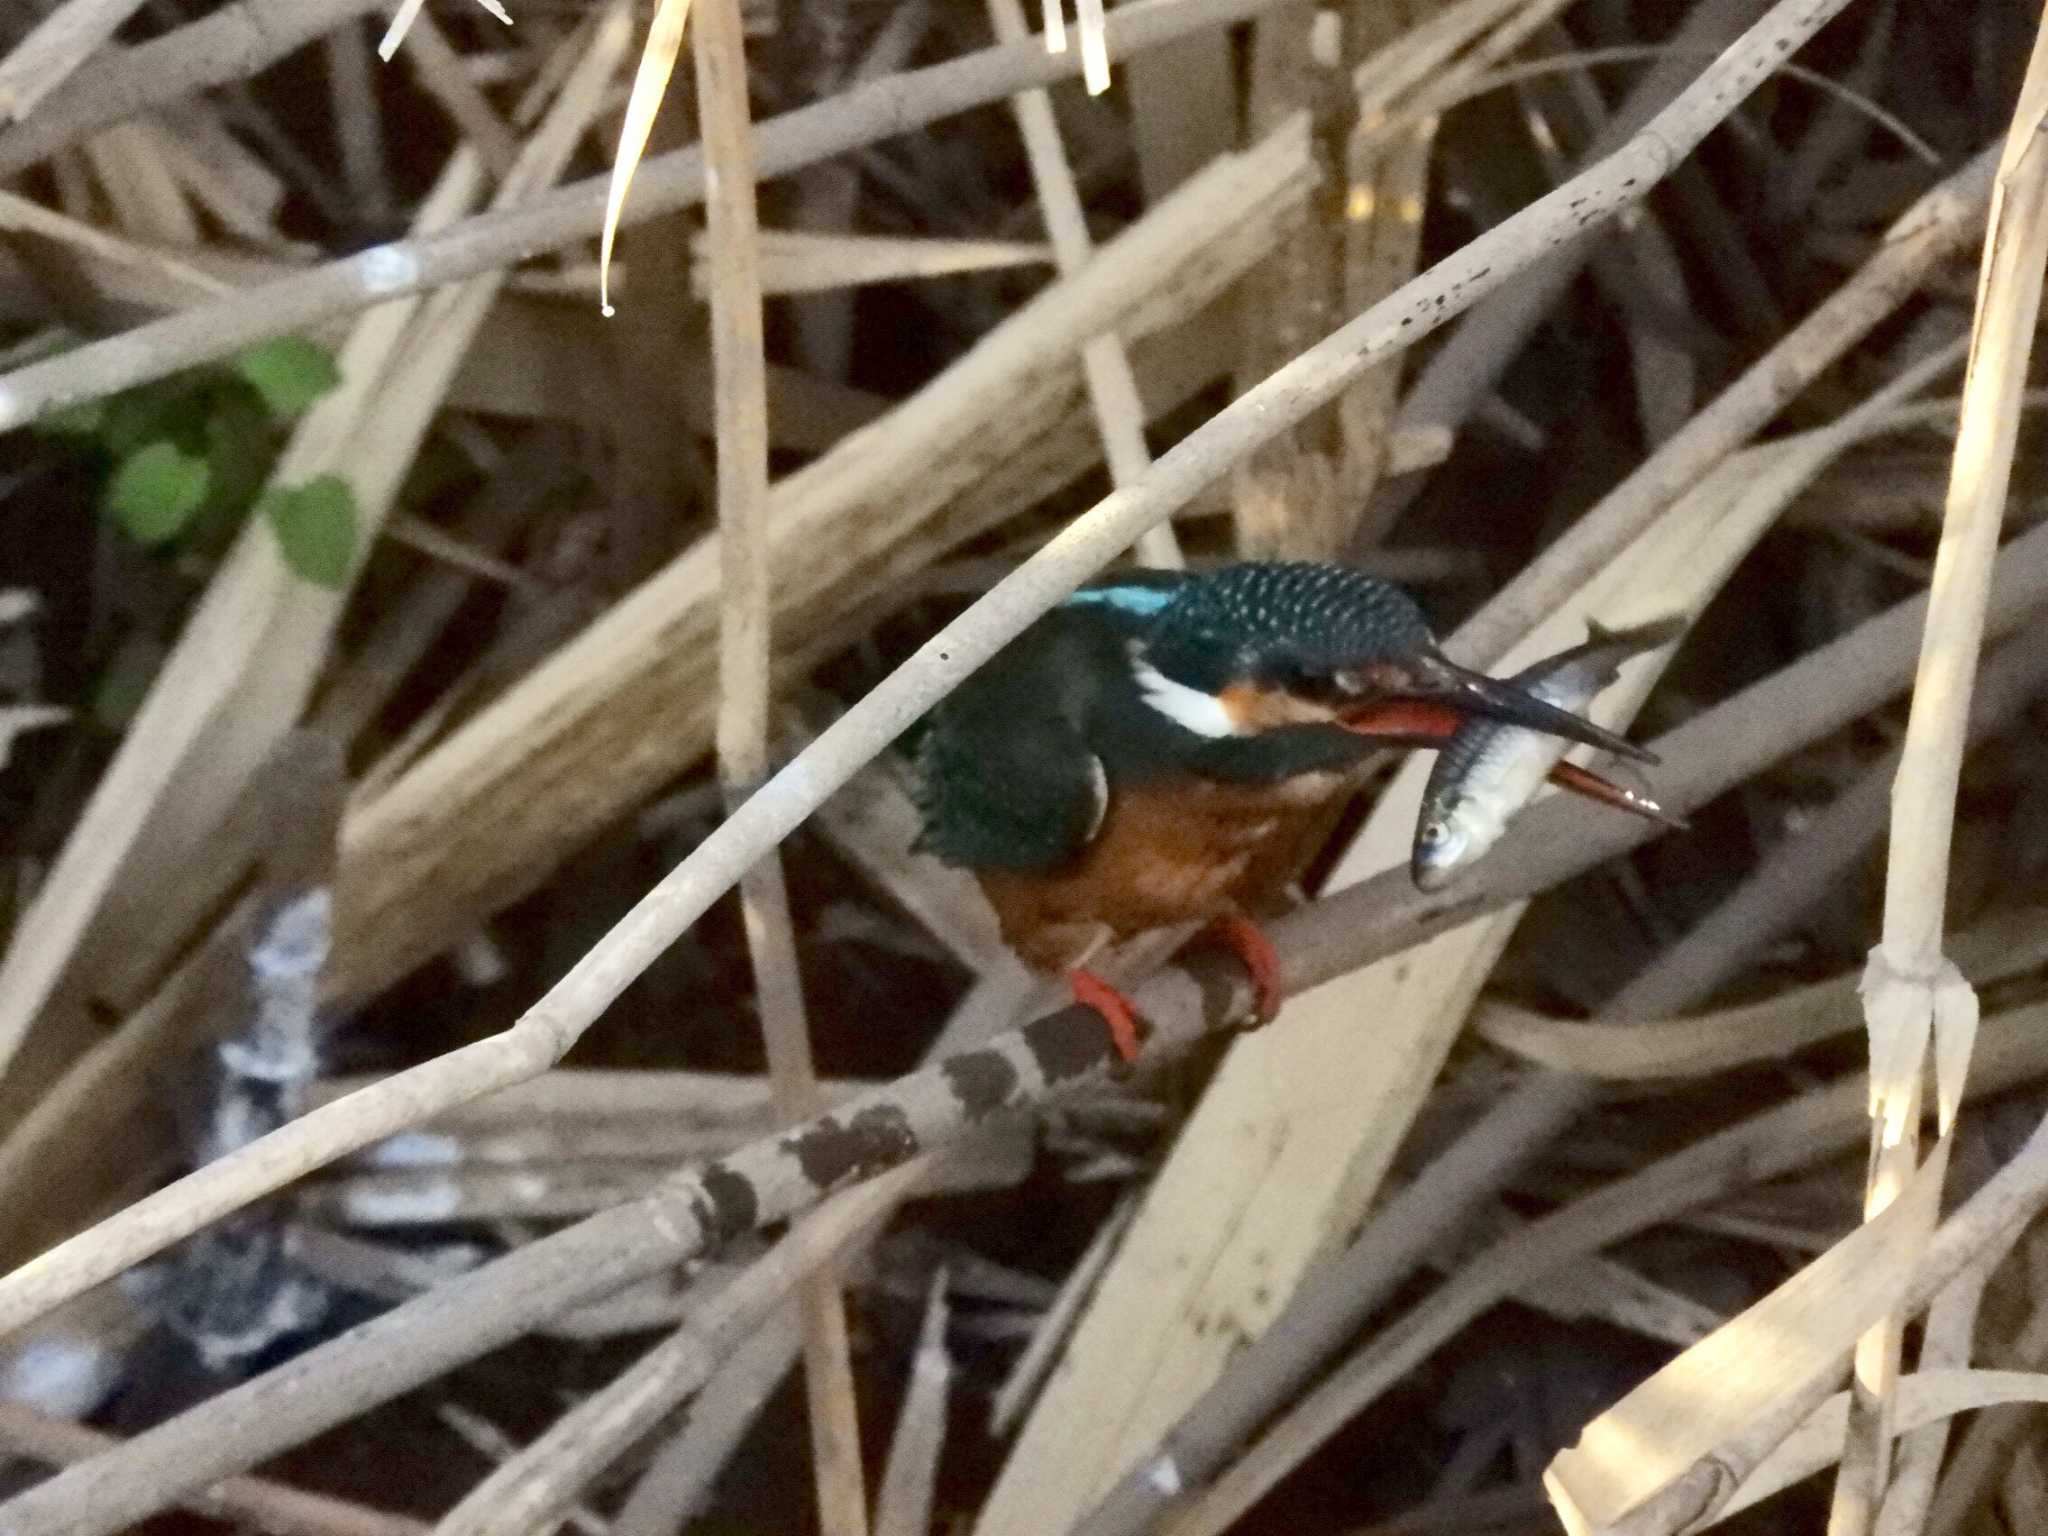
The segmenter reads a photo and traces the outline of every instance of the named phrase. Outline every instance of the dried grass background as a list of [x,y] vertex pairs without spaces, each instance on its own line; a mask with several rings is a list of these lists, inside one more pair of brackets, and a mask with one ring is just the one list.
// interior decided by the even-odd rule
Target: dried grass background
[[[373,7],[350,0],[59,0],[0,26],[0,861],[0,1530],[1009,1532],[2016,1532],[2048,1529],[2048,1148],[2040,610],[2048,591],[2032,363],[2043,267],[2045,53],[2036,6],[1929,0],[1154,0],[1060,16],[921,0]],[[915,853],[901,733],[1009,636],[1107,562],[1207,565],[1248,554],[1349,560],[1414,589],[1462,660],[1508,671],[1602,623],[1687,612],[1687,639],[1597,706],[1658,748],[1683,835],[1547,798],[1449,900],[1418,896],[1401,868],[1422,762],[1398,766],[1331,831],[1306,906],[1273,929],[1294,998],[1270,1030],[1233,1040],[1245,978],[1201,956],[1139,982],[1152,1066],[1112,1080],[1101,1029],[1019,976],[971,882]],[[130,414],[283,335],[330,349],[340,381],[278,436],[272,485],[336,476],[355,506],[355,555],[327,586],[298,575],[263,516],[145,551],[103,514],[102,401]]]

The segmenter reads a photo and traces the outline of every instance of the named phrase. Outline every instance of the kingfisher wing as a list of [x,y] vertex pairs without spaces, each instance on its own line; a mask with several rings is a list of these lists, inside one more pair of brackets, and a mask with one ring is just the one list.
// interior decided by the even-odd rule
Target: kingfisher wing
[[919,755],[919,803],[925,826],[919,846],[947,862],[974,869],[1023,873],[1053,873],[1080,856],[1099,830],[1108,811],[1111,793],[1104,767],[1084,732],[1092,657],[1077,652],[1058,632],[1031,634],[1029,646],[998,658],[935,709]]

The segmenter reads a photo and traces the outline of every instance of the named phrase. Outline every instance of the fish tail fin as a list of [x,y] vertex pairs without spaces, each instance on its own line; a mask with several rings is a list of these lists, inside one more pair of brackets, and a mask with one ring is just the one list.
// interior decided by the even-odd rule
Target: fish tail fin
[[1655,649],[1677,638],[1687,627],[1686,617],[1680,613],[1671,613],[1638,625],[1611,627],[1589,617],[1586,622],[1590,643],[1626,646],[1632,654]]

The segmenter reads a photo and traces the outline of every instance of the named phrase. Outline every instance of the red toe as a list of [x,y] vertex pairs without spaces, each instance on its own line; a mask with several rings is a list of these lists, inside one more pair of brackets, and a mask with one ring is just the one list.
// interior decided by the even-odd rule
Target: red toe
[[1216,940],[1228,946],[1240,959],[1250,974],[1255,989],[1257,1023],[1266,1024],[1279,1014],[1284,999],[1279,958],[1270,940],[1255,923],[1246,918],[1233,916],[1217,920],[1208,931]]
[[1085,969],[1075,969],[1069,973],[1068,980],[1075,1002],[1100,1014],[1107,1026],[1116,1051],[1125,1063],[1134,1063],[1140,1055],[1140,1032],[1137,1017],[1128,999],[1119,991],[1093,972]]

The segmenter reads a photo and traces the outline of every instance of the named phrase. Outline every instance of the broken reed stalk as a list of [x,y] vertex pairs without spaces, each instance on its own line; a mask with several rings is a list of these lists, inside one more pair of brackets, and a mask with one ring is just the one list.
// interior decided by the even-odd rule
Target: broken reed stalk
[[[1120,1444],[1106,1471],[1117,1478],[1081,1528],[1090,1536],[1120,1536],[1146,1527],[1174,1496],[1210,1481],[1251,1430],[1292,1396],[1446,1232],[1583,1110],[1597,1093],[1593,1083],[1540,1076],[1499,1105],[1413,1186],[1366,1226],[1340,1262],[1304,1278],[1284,1314],[1260,1320],[1258,1340],[1240,1348],[1215,1379],[1142,1417],[1167,1429],[1163,1442],[1149,1435]],[[1734,477],[1749,482],[1741,511],[1723,507],[1726,494],[1688,498],[1645,539],[1665,539],[1674,551],[1668,562],[1694,573],[1727,568],[1722,556],[1709,556],[1695,530],[1703,517],[1722,527],[1745,527],[1736,548],[1742,549],[1829,460],[1961,357],[1961,339],[1904,369],[1883,388],[1824,429],[1744,454],[1716,476],[1768,459],[1773,469]],[[1598,578],[1608,597],[1575,593],[1573,610],[1608,614],[1614,592],[1686,578],[1655,576],[1648,566],[1617,586],[1618,570]],[[1701,591],[1673,584],[1663,595],[1662,606],[1695,607],[1719,582],[1708,577]],[[1466,1018],[1472,1000],[1469,992],[1448,1000],[1442,1028],[1453,1029]],[[1333,1049],[1340,1051],[1353,1021],[1345,1004],[1332,1010]],[[1405,852],[1406,822],[1368,868]],[[1429,950],[1430,964],[1457,970],[1439,948]],[[1557,642],[1555,618],[1542,633]],[[1533,636],[1514,653],[1526,660]]]
[[0,131],[0,180],[11,181],[34,163],[103,129],[225,83],[250,77],[316,38],[381,6],[381,0],[249,0],[227,6],[136,47],[105,46],[23,120]]
[[[1675,1536],[1707,1528],[1727,1512],[1751,1474],[1826,1399],[1832,1384],[1822,1377],[1803,1391],[1784,1398],[1734,1438],[1721,1444],[1641,1504],[1599,1530],[1595,1536]],[[2044,1118],[2015,1156],[1940,1225],[1922,1251],[1899,1309],[1903,1315],[1914,1315],[2040,1212],[2048,1184],[2048,1118]]]
[[1285,1312],[1234,1356],[1227,1369],[1144,1455],[1101,1496],[1075,1526],[1071,1536],[1129,1536],[1150,1529],[1182,1497],[1209,1484],[1258,1427],[1302,1389],[1430,1252],[1454,1234],[1476,1207],[1544,1149],[1599,1096],[1600,1084],[1594,1080],[1539,1069],[1524,1076],[1406,1188],[1373,1213],[1356,1242],[1303,1278]]
[[[738,807],[768,776],[770,739],[772,602],[767,530],[769,484],[766,376],[755,180],[748,123],[748,77],[739,0],[701,0],[694,53],[702,143],[718,177],[707,204],[721,577],[717,760],[729,811]],[[836,1273],[828,1265],[805,1275],[798,1285],[813,1466],[822,1536],[867,1536],[866,1503],[846,1316]],[[779,848],[771,848],[739,877],[740,902],[776,1108],[785,1124],[809,1120],[824,1109],[810,1046],[795,935]],[[669,12],[686,13],[689,0],[665,0],[656,30]],[[637,101],[649,74],[645,58],[633,87]],[[623,165],[620,192],[632,169]]]
[[1661,511],[1713,469],[1735,445],[1745,442],[1908,298],[1940,264],[1976,240],[1999,157],[1994,144],[1917,200],[1888,230],[1878,250],[1859,270],[1579,520],[1570,533],[1541,552],[1456,633],[1450,646],[1467,664],[1488,665],[1654,521]]
[[[1082,1536],[1122,1536],[1149,1527],[1175,1499],[1210,1481],[1261,1422],[1294,1395],[1393,1289],[1474,1207],[1592,1103],[1600,1090],[1592,1077],[1542,1071],[1524,1080],[1369,1222],[1344,1255],[1304,1280],[1288,1311],[1235,1358],[1229,1370],[1105,1493],[1078,1529]],[[1600,1012],[1608,1019],[1681,1010],[1698,1003],[1718,981],[1718,974],[1681,970],[1624,993]],[[2016,710],[2033,692],[2048,658],[2020,645],[2009,659],[1997,697],[1983,702],[2002,710]],[[1883,416],[1890,401],[1918,389],[1961,354],[1958,347],[1942,350],[1908,369],[1856,413]],[[1297,1436],[1289,1449],[1306,1453],[1316,1442]]]
[[[428,1524],[408,1516],[375,1510],[327,1495],[311,1493],[266,1479],[234,1477],[189,1495],[182,1503],[190,1512],[275,1536],[431,1536]],[[0,1446],[8,1454],[59,1467],[87,1460],[121,1444],[118,1436],[43,1413],[21,1402],[0,1402]]]
[[[1915,1367],[1918,1372],[1966,1368],[1972,1355],[1978,1312],[1987,1283],[2022,1235],[2016,1231],[1993,1242],[1979,1259],[1942,1289],[1930,1306]],[[1903,1435],[1894,1450],[1894,1471],[1876,1527],[1877,1536],[1922,1536],[1949,1441],[1949,1422],[1944,1418]]]
[[[1864,1214],[1870,1220],[1891,1204],[1917,1166],[1923,1063],[1932,1040],[1939,1127],[1945,1136],[1953,1123],[1972,1050],[1978,1007],[1973,989],[1943,953],[1946,890],[1956,796],[1992,567],[1997,552],[2034,332],[2040,314],[2048,225],[2048,21],[2039,33],[1994,185],[1971,348],[1926,631],[1893,799],[1882,938],[1870,954],[1864,982],[1865,1016],[1870,1036],[1872,1145]],[[1905,1316],[1894,1312],[1862,1338],[1856,1352],[1846,1443],[1830,1516],[1829,1536],[1868,1536],[1883,1503],[1890,1472],[1890,1407],[1900,1365]]]
[[[615,241],[631,184],[640,166],[676,60],[682,49],[692,0],[659,0],[632,84],[607,189],[599,249],[599,297],[601,313],[610,317],[614,312],[609,295],[609,278]],[[699,149],[716,155],[707,138]]]
[[[0,377],[0,432],[65,405],[105,396],[402,295],[431,288],[595,237],[603,224],[606,180],[597,177],[526,200],[516,209],[472,219],[435,237],[395,241],[148,324]],[[757,169],[763,179],[783,174],[1078,72],[1078,61],[1026,42],[887,77],[760,123],[752,133]],[[1121,55],[1159,46],[1196,31],[1235,24],[1273,5],[1278,0],[1139,0],[1109,18],[1111,44]],[[693,146],[647,161],[636,180],[638,194],[621,217],[627,227],[698,203],[705,192],[705,166],[700,146]]]
[[[633,1204],[602,1213],[445,1284],[0,1506],[0,1527],[14,1536],[103,1536],[176,1499],[182,1491],[239,1471],[515,1338],[581,1302],[690,1260],[745,1225],[761,1227],[811,1207],[840,1182],[874,1174],[1004,1110],[1023,1110],[1097,1078],[1113,1054],[1099,1015],[1072,1007],[863,1095],[791,1136],[770,1136]],[[1657,828],[1558,796],[1531,808],[1453,903],[1416,892],[1405,870],[1392,870],[1271,925],[1286,986],[1299,991],[1458,926],[1479,913],[1535,893],[1659,835]],[[1927,599],[1911,599],[1653,743],[1667,761],[1658,785],[1671,809],[1684,813],[1876,707],[1906,686]],[[1135,1003],[1154,1028],[1150,1050],[1169,1058],[1250,1005],[1250,981],[1233,962],[1198,957],[1133,989]],[[2048,599],[2048,526],[2018,538],[2000,555],[1987,632],[2011,633]],[[10,1327],[61,1301],[75,1273],[61,1270]]]
[[39,22],[0,63],[0,119],[15,123],[29,116],[46,97],[64,83],[80,65],[113,36],[123,23],[141,6],[142,0],[65,0]]
[[[1063,145],[1048,93],[1042,88],[1018,93],[1012,100],[1040,208],[1062,274],[1070,276],[1087,263],[1094,251],[1080,197]],[[1129,355],[1122,339],[1112,332],[1096,337],[1084,345],[1082,357],[1086,383],[1102,440],[1112,485],[1122,487],[1140,480],[1152,461],[1144,436],[1145,414]],[[1159,523],[1140,536],[1136,548],[1141,564],[1177,570],[1185,564],[1170,520]],[[996,39],[1006,44],[1030,37],[1019,0],[988,0],[988,11]]]
[[[1530,271],[1521,282],[1478,309],[1428,362],[1404,396],[1391,431],[1396,439],[1441,440],[1447,450],[1481,400],[1488,395],[1594,254],[1593,241],[1569,242]],[[1582,156],[1582,164],[1592,164],[1623,142],[1681,89],[1695,65],[1686,52],[1664,56],[1642,75]],[[1761,0],[1706,0],[1689,9],[1673,44],[1680,49],[1717,46],[1738,35],[1762,9]],[[1451,106],[1440,91],[1427,91],[1420,110],[1432,112]],[[1405,488],[1395,486],[1383,493],[1405,502],[1420,485],[1412,479]]]
[[797,1222],[773,1248],[688,1315],[682,1325],[620,1375],[578,1403],[529,1446],[508,1459],[436,1525],[436,1536],[535,1536],[551,1531],[592,1480],[708,1379],[714,1369],[754,1332],[764,1327],[805,1281],[828,1269],[880,1214],[894,1207],[926,1174],[924,1161],[895,1169]]
[[[1854,1075],[1756,1114],[1529,1224],[1459,1268],[1440,1288],[1378,1330],[1353,1355],[1291,1407],[1214,1483],[1152,1527],[1170,1536],[1214,1536],[1230,1527],[1303,1458],[1404,1379],[1458,1332],[1529,1282],[1724,1194],[1788,1172],[1852,1146],[1861,1131],[1863,1081]],[[1989,1070],[1972,1091],[1987,1092],[2037,1078],[2047,1062],[2034,1031],[2048,1015],[2040,1005],[2028,1005],[2004,1018],[1986,1059]],[[2015,1206],[2010,1183],[1990,1202],[1967,1205],[1972,1233],[1981,1234],[1987,1209],[2036,1211],[2048,1197],[2048,1154],[2017,1177],[2032,1192]],[[1801,1410],[1788,1415],[1759,1456],[1806,1416]]]
[[748,869],[977,667],[1152,527],[1185,504],[1251,450],[1315,412],[1370,368],[1410,347],[1536,260],[1636,203],[1846,0],[1784,0],[1619,152],[1502,222],[1312,347],[1179,442],[1136,484],[1116,491],[1064,530],[861,699],[725,821],[508,1030],[421,1065],[320,1110],[168,1186],[0,1279],[0,1331],[106,1279],[220,1216],[333,1160],[460,1103],[535,1075],[558,1061],[621,992]]
[[948,1272],[942,1265],[934,1273],[928,1292],[923,1323],[911,1362],[910,1383],[898,1420],[878,1494],[875,1525],[877,1536],[929,1536],[937,1467],[944,1449],[948,1399],[953,1367],[946,1341]]

